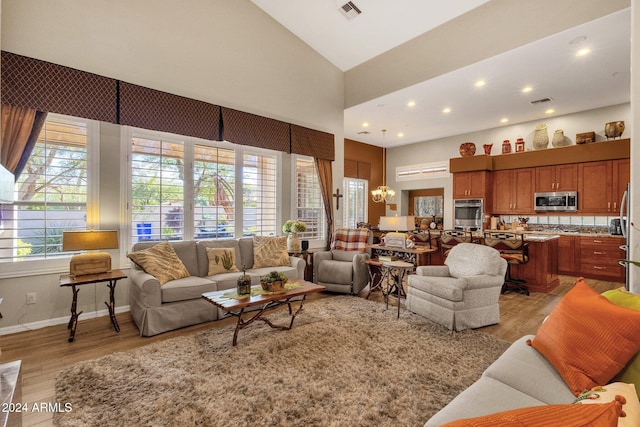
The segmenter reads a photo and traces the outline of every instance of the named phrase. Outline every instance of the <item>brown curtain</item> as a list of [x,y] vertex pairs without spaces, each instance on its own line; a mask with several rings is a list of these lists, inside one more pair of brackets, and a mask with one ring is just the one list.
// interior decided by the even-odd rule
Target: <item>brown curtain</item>
[[330,248],[333,236],[333,221],[334,219],[333,214],[332,191],[333,184],[332,181],[332,173],[331,160],[316,158],[315,159],[316,168],[318,172],[322,196],[324,203],[325,211],[327,219],[327,235],[326,240],[327,244],[326,247]]
[[2,105],[1,159],[3,164],[8,170],[14,174],[16,180],[18,179],[31,153],[46,119],[47,113],[28,108],[6,105]]

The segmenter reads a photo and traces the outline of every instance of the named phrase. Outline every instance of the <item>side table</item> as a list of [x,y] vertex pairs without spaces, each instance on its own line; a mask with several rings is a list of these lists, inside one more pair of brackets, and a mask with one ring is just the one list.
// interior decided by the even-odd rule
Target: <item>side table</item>
[[384,274],[387,279],[387,288],[384,294],[387,309],[389,304],[388,299],[389,295],[395,295],[397,299],[397,304],[398,308],[397,315],[399,319],[400,311],[400,298],[406,298],[406,294],[403,287],[403,281],[405,276],[416,267],[413,263],[402,261],[392,261],[388,262],[383,262],[382,265],[384,269]]
[[78,276],[66,275],[61,275],[59,283],[61,287],[71,287],[73,294],[71,309],[71,317],[68,326],[70,333],[68,340],[70,342],[74,341],[78,318],[82,312],[77,313],[77,295],[79,291],[77,286],[95,283],[108,282],[108,286],[110,291],[110,303],[104,302],[108,309],[111,322],[116,332],[120,331],[115,314],[115,298],[114,300],[115,287],[118,280],[128,277],[122,271],[118,270],[113,270],[105,273]]
[[304,275],[304,280],[311,282],[313,282],[313,256],[314,252],[320,251],[324,251],[324,248],[312,248],[299,252],[295,252],[289,251],[288,253],[290,256],[299,257],[305,260],[306,263]]

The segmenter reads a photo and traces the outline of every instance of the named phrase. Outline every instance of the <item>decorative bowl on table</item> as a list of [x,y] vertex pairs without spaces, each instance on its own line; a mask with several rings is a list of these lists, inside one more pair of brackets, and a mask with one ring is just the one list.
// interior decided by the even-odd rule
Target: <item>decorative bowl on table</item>
[[474,143],[470,142],[465,142],[460,145],[459,151],[461,155],[461,156],[466,157],[475,155],[476,149],[476,147]]
[[288,279],[284,273],[279,273],[274,271],[266,275],[261,277],[260,282],[261,286],[265,291],[270,292],[283,292]]

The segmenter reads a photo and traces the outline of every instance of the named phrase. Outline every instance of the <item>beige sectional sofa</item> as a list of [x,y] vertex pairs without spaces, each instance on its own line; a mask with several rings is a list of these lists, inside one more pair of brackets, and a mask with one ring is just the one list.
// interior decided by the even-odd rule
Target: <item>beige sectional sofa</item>
[[[201,298],[202,293],[235,288],[240,272],[221,273],[208,277],[209,262],[206,248],[234,248],[236,256],[235,266],[240,270],[245,266],[252,279],[252,284],[259,284],[259,277],[275,270],[284,273],[291,279],[304,277],[305,260],[295,257],[290,257],[290,265],[258,268],[254,268],[254,239],[249,237],[237,239],[190,241],[179,241],[169,242],[191,276],[169,281],[161,286],[159,281],[132,261],[129,276],[131,280],[130,295],[130,308],[131,314],[142,336],[151,336],[175,329],[218,319],[223,315],[212,304]],[[159,242],[140,242],[133,245],[132,252],[150,248]]]

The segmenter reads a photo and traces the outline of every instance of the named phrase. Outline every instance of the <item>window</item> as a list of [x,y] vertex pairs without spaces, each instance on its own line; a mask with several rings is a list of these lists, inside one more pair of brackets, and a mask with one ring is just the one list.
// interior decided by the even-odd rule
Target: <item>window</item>
[[242,187],[243,213],[243,220],[242,235],[278,235],[276,227],[277,217],[277,164],[275,156],[246,153],[243,157],[243,183]]
[[182,240],[184,236],[184,144],[179,141],[168,141],[160,139],[149,139],[134,137],[131,140],[131,226],[133,243],[146,240]]
[[344,226],[350,228],[356,228],[358,223],[363,222],[367,222],[368,214],[368,181],[363,179],[349,178],[344,178],[343,182],[344,202]]
[[235,222],[235,152],[230,149],[219,148],[196,144],[194,148],[193,192],[194,202],[194,234],[196,239],[217,238],[229,238],[234,236]]
[[50,114],[46,121],[24,169],[17,181],[14,190],[14,204],[0,206],[1,223],[0,234],[0,262],[10,262],[56,258],[60,258],[62,245],[62,232],[69,230],[84,230],[97,219],[87,217],[90,180],[88,154],[92,123],[87,120]]
[[295,174],[294,197],[292,201],[294,211],[292,219],[297,219],[306,223],[307,227],[306,231],[299,236],[304,239],[322,240],[325,239],[325,226],[326,222],[323,202],[320,187],[319,179],[314,160],[310,157],[294,156],[293,158]]

